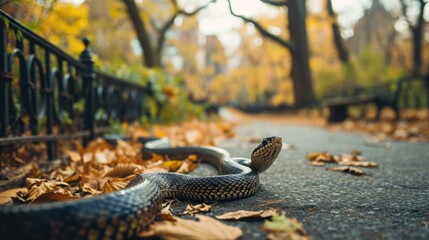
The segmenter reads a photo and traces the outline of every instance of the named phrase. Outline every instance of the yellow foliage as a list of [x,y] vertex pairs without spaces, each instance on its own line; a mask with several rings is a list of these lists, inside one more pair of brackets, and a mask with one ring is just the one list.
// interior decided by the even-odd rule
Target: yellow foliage
[[86,5],[75,5],[70,3],[58,2],[45,18],[41,20],[37,30],[42,36],[55,45],[72,55],[77,56],[79,55],[83,48],[82,42],[81,40],[84,35],[85,31],[88,27],[88,9]]

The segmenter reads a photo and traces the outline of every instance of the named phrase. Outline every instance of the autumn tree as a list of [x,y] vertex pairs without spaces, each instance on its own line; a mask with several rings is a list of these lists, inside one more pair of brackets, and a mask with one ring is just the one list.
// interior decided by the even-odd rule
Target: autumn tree
[[156,33],[156,39],[157,40],[153,41],[150,35],[149,28],[147,21],[148,18],[142,18],[139,7],[134,0],[123,0],[124,5],[125,4],[128,15],[132,23],[138,40],[140,44],[143,51],[143,60],[144,64],[148,67],[162,67],[162,62],[161,57],[162,51],[164,47],[166,36],[167,31],[172,27],[175,21],[178,16],[193,16],[206,7],[211,3],[215,2],[217,0],[213,0],[189,12],[184,10],[179,7],[177,0],[170,0],[173,10],[172,15],[159,27],[155,25],[152,16],[149,16],[149,20]]
[[[412,41],[413,45],[412,54],[413,63],[412,76],[419,76],[421,72],[422,64],[423,37],[424,21],[425,23],[424,16],[424,10],[426,5],[429,1],[421,0],[400,0],[402,12],[403,17],[406,21],[412,34]],[[412,4],[418,5],[418,14],[416,19],[411,19],[411,15],[409,9]]]
[[58,0],[42,0],[38,1],[30,0],[0,0],[0,8],[14,18],[22,22],[30,23],[31,22],[33,26],[37,26],[42,19],[48,15],[58,2]]
[[309,55],[308,40],[306,28],[306,0],[260,0],[263,2],[275,6],[287,8],[287,16],[290,39],[284,39],[269,31],[256,21],[252,19],[235,13],[232,8],[230,0],[228,0],[229,8],[232,15],[241,19],[246,22],[253,24],[263,37],[270,39],[289,51],[290,51],[292,58],[291,62],[292,66],[291,75],[293,80],[295,104],[298,107],[309,106],[313,104],[315,100],[312,82],[312,78],[309,63]]

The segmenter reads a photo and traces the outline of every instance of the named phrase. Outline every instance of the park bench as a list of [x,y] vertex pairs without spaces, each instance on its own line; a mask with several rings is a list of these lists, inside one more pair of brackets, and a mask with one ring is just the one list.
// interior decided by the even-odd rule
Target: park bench
[[397,120],[399,117],[399,100],[403,86],[404,79],[396,80],[398,81],[381,84],[366,88],[358,87],[353,87],[345,89],[336,89],[328,94],[323,101],[324,105],[329,108],[328,123],[344,121],[348,115],[348,107],[351,106],[356,105],[375,104],[377,109],[376,119],[379,119],[381,112],[384,107],[391,107],[395,112]]

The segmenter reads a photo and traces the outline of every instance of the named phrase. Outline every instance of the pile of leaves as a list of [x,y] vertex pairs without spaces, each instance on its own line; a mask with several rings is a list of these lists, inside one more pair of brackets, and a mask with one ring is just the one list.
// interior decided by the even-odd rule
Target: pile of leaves
[[325,151],[319,152],[312,152],[307,154],[306,158],[310,161],[312,166],[324,166],[329,163],[341,165],[336,167],[331,168],[327,168],[327,170],[338,171],[349,173],[355,175],[371,175],[357,167],[362,167],[371,168],[378,167],[377,163],[369,161],[362,156],[360,151],[355,150],[351,150],[350,153],[344,153],[337,155],[335,155]]
[[171,144],[175,146],[196,145],[214,145],[222,139],[233,136],[232,125],[221,121],[204,122],[195,120],[178,124],[165,126],[157,125],[148,128],[141,125],[132,125],[122,124],[123,130],[135,140],[128,142],[119,140],[114,144],[110,144],[101,138],[94,140],[84,148],[79,141],[71,142],[60,151],[64,153],[63,163],[59,167],[52,169],[47,169],[37,162],[29,153],[39,153],[34,155],[39,157],[43,155],[46,149],[43,144],[33,145],[28,145],[19,148],[9,157],[13,160],[13,164],[4,164],[3,172],[4,178],[13,180],[16,176],[26,179],[24,188],[11,189],[5,194],[1,194],[3,203],[7,203],[13,200],[27,204],[43,202],[71,200],[79,198],[83,198],[116,191],[124,188],[130,180],[138,174],[151,171],[166,171],[182,173],[187,173],[193,170],[197,165],[197,158],[194,154],[185,159],[170,159],[166,156],[153,155],[150,159],[144,159],[141,151],[143,144],[137,141],[138,137],[145,136],[168,137],[173,140]]
[[[380,121],[376,121],[368,119],[349,119],[342,123],[339,127],[346,130],[351,131],[370,133],[371,139],[378,142],[389,138],[390,139],[401,141],[420,142],[429,142],[429,110],[409,110],[402,113],[400,120],[396,121],[393,114],[385,111],[386,114],[384,114]],[[333,125],[334,129],[339,125]]]

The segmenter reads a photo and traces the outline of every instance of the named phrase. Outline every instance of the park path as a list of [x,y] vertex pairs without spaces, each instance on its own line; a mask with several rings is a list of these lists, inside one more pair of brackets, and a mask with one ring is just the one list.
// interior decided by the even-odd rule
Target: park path
[[[289,148],[284,149],[272,167],[260,176],[262,186],[254,196],[242,200],[221,203],[215,207],[210,215],[216,215],[241,209],[248,210],[259,210],[271,207],[282,209],[289,217],[295,217],[302,222],[310,235],[315,239],[429,239],[429,143],[385,142],[372,145],[364,135],[342,132],[334,132],[318,127],[272,120],[256,117],[239,122],[236,128],[237,137],[223,142],[220,146],[226,149],[234,156],[248,157],[257,143],[245,140],[274,135],[281,136]],[[311,167],[305,157],[308,152],[327,151],[334,154],[347,153],[353,149],[361,151],[364,157],[381,165],[377,168],[364,170],[373,176],[355,176],[340,172],[326,171],[324,167]],[[261,230],[262,221],[232,221],[227,224],[239,226],[244,230],[243,239],[264,239],[266,234]],[[234,120],[234,113],[224,109],[221,115],[228,120]]]

